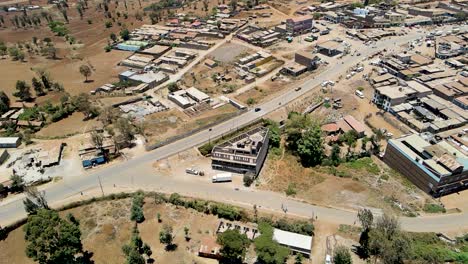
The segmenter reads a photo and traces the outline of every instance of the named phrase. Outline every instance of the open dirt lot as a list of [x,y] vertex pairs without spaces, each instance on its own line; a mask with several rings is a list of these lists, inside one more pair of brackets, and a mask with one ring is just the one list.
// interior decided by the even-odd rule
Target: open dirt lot
[[149,143],[155,143],[163,140],[175,135],[183,134],[197,128],[219,120],[237,111],[237,109],[230,105],[225,105],[215,109],[209,110],[196,117],[190,117],[177,109],[172,109],[168,111],[152,114],[145,117],[144,125],[145,129],[145,135],[147,138]]
[[57,122],[51,124],[43,128],[35,134],[39,137],[44,138],[65,137],[75,134],[79,134],[93,130],[93,128],[98,127],[102,127],[101,122],[96,119],[86,120],[88,121],[83,121],[84,117],[83,113],[79,112],[75,112],[70,116]]
[[208,55],[208,57],[212,57],[213,59],[222,63],[234,63],[236,59],[238,59],[242,54],[246,54],[253,51],[246,46],[238,43],[226,43],[215,50]]

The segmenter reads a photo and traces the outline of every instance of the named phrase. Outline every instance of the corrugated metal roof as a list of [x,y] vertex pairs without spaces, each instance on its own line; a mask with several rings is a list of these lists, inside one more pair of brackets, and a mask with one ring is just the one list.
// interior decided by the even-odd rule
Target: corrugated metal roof
[[288,246],[306,250],[311,252],[312,242],[312,237],[295,233],[285,231],[278,229],[274,229],[273,235],[273,239],[277,241],[280,244]]

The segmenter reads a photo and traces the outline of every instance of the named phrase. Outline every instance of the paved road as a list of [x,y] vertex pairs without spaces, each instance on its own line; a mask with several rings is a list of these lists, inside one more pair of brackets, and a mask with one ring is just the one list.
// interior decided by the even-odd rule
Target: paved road
[[[288,210],[288,214],[306,217],[316,216],[321,220],[337,223],[353,224],[357,218],[355,212],[316,206],[293,200],[280,194],[266,191],[253,191],[248,189],[236,191],[221,184],[213,184],[205,182],[189,182],[181,180],[176,177],[170,177],[147,173],[155,170],[150,167],[154,161],[163,159],[203,143],[209,138],[214,138],[246,124],[288,103],[311,90],[325,80],[332,80],[345,73],[347,69],[366,56],[378,50],[362,46],[360,50],[363,56],[357,57],[346,56],[342,65],[329,65],[327,69],[316,77],[304,83],[300,91],[288,91],[274,99],[259,106],[262,110],[258,112],[250,111],[233,119],[213,127],[211,131],[205,130],[186,138],[162,147],[130,160],[77,177],[67,177],[61,182],[47,188],[46,194],[49,203],[54,204],[72,196],[78,195],[83,191],[99,188],[99,179],[101,179],[105,192],[111,191],[114,185],[136,189],[152,190],[168,192],[177,192],[184,195],[232,203],[248,207],[256,204],[261,208],[268,210],[280,211],[283,204]],[[456,231],[467,227],[468,219],[468,213],[457,214],[420,218],[401,218],[402,225],[406,230],[415,231]],[[6,224],[25,216],[21,200],[17,199],[0,205],[0,224]],[[389,41],[383,41],[378,44],[379,49],[388,49],[417,38],[422,34],[412,34],[400,37],[395,45],[395,40]]]

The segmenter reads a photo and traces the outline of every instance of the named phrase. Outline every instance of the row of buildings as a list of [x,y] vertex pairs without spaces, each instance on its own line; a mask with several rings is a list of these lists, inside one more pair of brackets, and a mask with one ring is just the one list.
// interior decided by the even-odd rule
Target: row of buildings
[[342,6],[342,5],[324,10],[323,15],[324,19],[332,23],[340,23],[349,28],[381,28],[395,26],[409,26],[448,23],[462,20],[468,12],[466,4],[453,1],[451,3],[435,2],[414,5],[400,4],[394,6],[386,3],[363,7]]
[[[466,64],[466,52],[461,51],[455,56],[440,58],[435,51],[436,58],[428,57],[415,52],[409,51],[384,57],[378,62],[377,76],[370,77],[369,81],[374,88],[372,102],[385,111],[394,116],[399,125],[406,134],[401,138],[389,140],[383,159],[388,165],[402,174],[422,190],[436,197],[463,190],[468,188],[468,141],[466,135],[468,131],[468,115],[466,101],[468,90],[468,80],[465,76]],[[462,34],[441,37],[433,37],[430,33],[425,41],[434,41],[438,44],[449,41],[462,40],[466,37]]]

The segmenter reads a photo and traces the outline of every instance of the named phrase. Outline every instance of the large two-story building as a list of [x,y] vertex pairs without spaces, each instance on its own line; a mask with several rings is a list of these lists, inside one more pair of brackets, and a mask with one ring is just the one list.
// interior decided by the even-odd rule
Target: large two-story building
[[444,140],[437,140],[421,136],[417,134],[414,134],[397,139],[393,139],[389,141],[383,159],[385,163],[405,176],[414,184],[421,189],[431,195],[437,197],[466,189],[468,188],[468,160],[466,153],[467,146],[464,138],[457,135],[453,135]]
[[213,169],[228,171],[238,173],[251,173],[258,175],[262,167],[268,151],[269,138],[268,137],[268,129],[264,127],[259,127],[254,129],[233,138],[214,147],[211,154],[212,164]]

